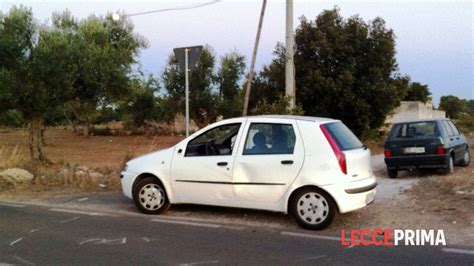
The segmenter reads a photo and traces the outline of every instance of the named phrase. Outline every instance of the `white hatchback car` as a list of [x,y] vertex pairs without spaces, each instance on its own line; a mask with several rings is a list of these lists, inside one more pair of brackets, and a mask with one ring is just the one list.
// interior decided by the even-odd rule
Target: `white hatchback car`
[[210,125],[196,132],[173,147],[142,156],[129,161],[121,175],[121,183],[124,195],[134,200],[139,210],[145,213],[157,214],[167,209],[171,204],[199,204],[268,210],[292,214],[303,227],[311,229],[320,229],[329,225],[337,212],[344,213],[364,207],[373,201],[375,197],[376,179],[372,173],[370,152],[341,121],[323,118],[296,116],[255,116],[228,119]]

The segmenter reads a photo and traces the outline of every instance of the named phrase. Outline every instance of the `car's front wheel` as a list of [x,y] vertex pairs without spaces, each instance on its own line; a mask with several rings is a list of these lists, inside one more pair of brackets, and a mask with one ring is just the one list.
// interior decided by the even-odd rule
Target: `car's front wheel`
[[135,186],[133,198],[138,208],[142,213],[151,214],[158,214],[168,209],[170,205],[164,188],[162,184],[154,177],[146,177],[138,182],[136,186]]
[[304,228],[316,230],[325,228],[331,223],[337,210],[334,200],[325,192],[316,188],[308,188],[300,191],[294,196],[290,206],[290,211],[298,223]]
[[470,163],[471,158],[469,150],[469,148],[466,148],[463,158],[463,160],[461,162],[461,166],[464,167],[468,167]]

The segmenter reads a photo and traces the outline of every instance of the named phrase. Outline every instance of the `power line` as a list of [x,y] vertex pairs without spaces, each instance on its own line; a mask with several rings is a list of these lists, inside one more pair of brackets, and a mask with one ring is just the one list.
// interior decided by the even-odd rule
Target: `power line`
[[135,13],[126,15],[128,17],[143,15],[154,13],[170,11],[182,10],[186,10],[198,8],[211,5],[222,1],[220,0],[216,0],[208,2],[197,4],[189,5],[180,7],[168,8],[160,9],[149,11]]

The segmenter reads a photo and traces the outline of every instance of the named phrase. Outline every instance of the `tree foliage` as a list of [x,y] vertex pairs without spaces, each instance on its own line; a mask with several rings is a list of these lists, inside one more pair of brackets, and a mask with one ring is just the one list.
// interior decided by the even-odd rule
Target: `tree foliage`
[[23,7],[13,7],[6,16],[0,17],[0,54],[2,58],[0,65],[0,100],[2,109],[16,110],[30,121],[30,148],[32,159],[36,161],[48,162],[42,151],[41,133],[43,120],[45,114],[52,111],[67,100],[70,95],[73,75],[72,55],[69,48],[71,42],[63,33],[47,27],[39,28],[30,9]]
[[431,96],[431,92],[429,90],[428,85],[417,82],[412,82],[410,76],[404,75],[406,76],[399,76],[394,79],[394,83],[399,87],[399,91],[404,92],[404,96],[402,100],[405,101],[419,101],[425,103],[429,101]]
[[104,107],[117,102],[129,93],[131,85],[130,78],[131,68],[140,49],[145,46],[145,40],[133,33],[133,25],[128,20],[113,21],[110,16],[104,17],[91,16],[79,22],[68,12],[53,15],[52,24],[37,24],[30,8],[14,7],[5,15],[0,15],[0,86],[0,112],[16,118],[20,116],[29,121],[30,127],[30,149],[33,161],[48,162],[42,151],[42,141],[43,123],[54,124],[63,113],[73,110],[77,118],[87,123],[100,105]]
[[220,99],[219,108],[219,114],[225,118],[236,117],[241,115],[243,103],[243,98],[241,94],[241,81],[245,72],[245,57],[235,52],[233,52],[222,56],[220,64],[216,77],[216,81],[218,85]]
[[[345,19],[340,16],[339,9],[325,10],[312,21],[302,16],[295,35],[296,95],[297,104],[304,110],[306,115],[330,117],[343,120],[357,135],[362,136],[371,129],[376,129],[382,125],[387,114],[398,105],[404,94],[393,82],[394,73],[397,68],[395,56],[395,37],[393,31],[387,28],[384,21],[380,18],[367,22],[356,16]],[[284,92],[284,48],[279,44],[275,50],[276,57],[269,66],[264,68],[254,82],[255,90],[253,106],[264,98],[269,99],[281,97]]]
[[[216,59],[211,47],[208,46],[204,48],[196,66],[190,73],[189,81],[190,105],[190,118],[201,128],[214,121],[221,115],[228,117],[236,116],[241,110],[242,103],[241,96],[241,86],[239,86],[239,82],[242,78],[245,67],[244,59],[241,55],[234,53],[226,55],[222,58],[220,67],[216,74]],[[183,71],[180,69],[175,57],[171,55],[162,76],[164,87],[167,91],[166,102],[166,111],[172,120],[177,113],[184,113],[185,107],[185,79]]]
[[130,94],[123,102],[120,107],[123,121],[131,126],[138,127],[145,125],[147,121],[156,120],[163,118],[163,110],[160,102],[160,98],[156,96],[160,89],[159,82],[151,75],[146,78],[141,75],[135,75],[132,79],[132,89]]
[[467,103],[469,112],[474,113],[474,100],[471,99],[470,101],[469,99]]
[[451,95],[447,95],[449,96],[442,96],[440,99],[440,103],[439,108],[445,111],[446,111],[447,116],[452,119],[458,119],[461,115],[462,114],[468,112],[468,105],[467,101],[463,99],[459,99],[458,97]]
[[89,123],[98,115],[97,108],[100,106],[104,107],[125,97],[130,93],[131,85],[130,81],[131,67],[135,62],[141,48],[147,47],[144,39],[133,32],[133,25],[124,15],[122,20],[114,21],[110,15],[104,17],[91,15],[86,19],[79,21],[67,11],[60,14],[54,14],[53,19],[54,25],[68,36],[73,42],[74,60],[70,62],[75,65],[76,69],[74,73],[75,78],[73,83],[72,99],[68,102],[76,116],[84,125],[84,135],[88,135]]

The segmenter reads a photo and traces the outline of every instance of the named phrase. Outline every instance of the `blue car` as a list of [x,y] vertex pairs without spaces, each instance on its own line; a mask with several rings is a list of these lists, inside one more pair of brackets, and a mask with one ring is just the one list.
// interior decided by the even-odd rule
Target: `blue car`
[[457,128],[451,120],[447,119],[432,119],[434,120],[411,121],[395,123],[392,127],[389,134],[384,147],[385,162],[387,167],[388,176],[391,178],[396,178],[399,170],[413,170],[422,168],[443,169],[448,173],[453,172],[454,165],[459,165],[465,167],[469,166],[470,160],[469,145],[466,138]]

